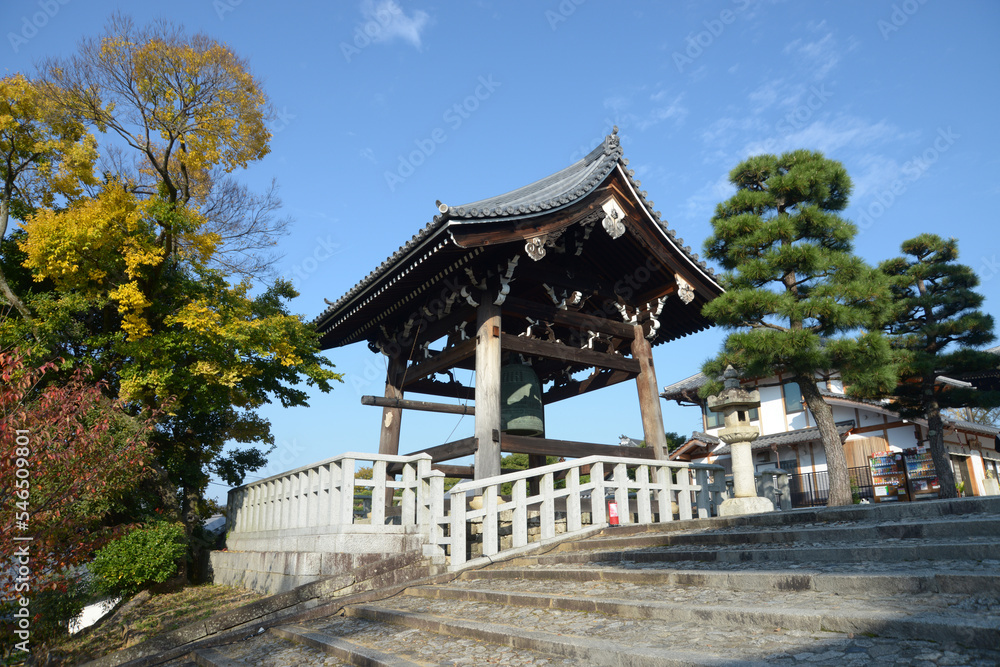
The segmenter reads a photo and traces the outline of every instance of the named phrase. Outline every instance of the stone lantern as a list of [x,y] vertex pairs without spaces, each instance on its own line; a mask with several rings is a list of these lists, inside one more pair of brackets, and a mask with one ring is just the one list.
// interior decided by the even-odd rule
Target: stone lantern
[[748,391],[740,387],[737,371],[729,365],[724,374],[724,388],[722,392],[707,399],[708,409],[724,414],[724,427],[718,433],[718,438],[730,446],[735,496],[724,501],[719,508],[719,516],[728,516],[774,511],[773,503],[768,499],[757,496],[751,449],[751,444],[759,435],[758,429],[750,424],[749,411],[760,406],[760,398],[758,390]]

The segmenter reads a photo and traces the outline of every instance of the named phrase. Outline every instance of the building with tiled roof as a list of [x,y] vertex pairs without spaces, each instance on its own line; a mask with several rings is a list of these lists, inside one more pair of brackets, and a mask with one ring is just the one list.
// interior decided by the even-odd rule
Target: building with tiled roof
[[[757,470],[777,466],[783,468],[803,485],[822,485],[826,468],[825,454],[815,420],[802,401],[796,384],[784,382],[778,377],[743,380],[743,386],[760,391],[761,407],[750,416],[762,434],[751,444]],[[851,478],[862,479],[870,456],[877,452],[912,450],[927,443],[927,421],[902,419],[892,408],[891,401],[853,398],[846,393],[838,377],[817,377],[817,384],[823,396],[833,409],[834,417],[843,440],[849,468],[854,470]],[[966,495],[982,495],[985,491],[984,479],[987,472],[1000,473],[1000,428],[959,419],[945,419],[945,441],[958,482],[964,482]],[[704,430],[693,433],[686,443],[671,453],[671,459],[729,464],[729,448],[715,436],[722,424],[720,418],[706,409],[706,401],[699,396],[699,391],[709,380],[699,373],[666,386],[660,395],[681,405],[696,406],[702,410]],[[823,497],[822,488],[812,488],[809,495],[799,488],[799,496]],[[950,378],[940,377],[941,382],[956,382]]]

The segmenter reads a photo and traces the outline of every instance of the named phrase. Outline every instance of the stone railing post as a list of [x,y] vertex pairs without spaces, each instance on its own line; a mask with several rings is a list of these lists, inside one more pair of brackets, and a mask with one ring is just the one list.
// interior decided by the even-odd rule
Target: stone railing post
[[575,532],[582,529],[581,503],[579,485],[580,471],[579,467],[573,467],[567,472],[566,481],[566,488],[567,492],[566,501],[567,532]]
[[[413,463],[407,463],[403,465],[402,478],[402,494],[400,504],[400,525],[416,525],[416,486],[417,482],[416,465]],[[394,491],[390,489],[390,494]]]
[[512,515],[512,547],[525,547],[528,543],[527,518],[527,479],[520,479],[513,482],[512,489],[512,501],[514,504]]
[[540,484],[540,494],[542,497],[540,511],[540,535],[542,540],[546,540],[554,538],[556,534],[555,523],[555,507],[554,484],[554,474],[550,472],[545,474],[541,477]]
[[450,541],[451,551],[450,555],[452,568],[465,563],[467,559],[466,552],[467,531],[466,526],[466,506],[467,500],[465,491],[456,492],[452,489],[450,506],[451,518]]
[[695,472],[696,478],[696,483],[698,487],[696,494],[697,510],[699,518],[707,518],[711,517],[711,491],[709,487],[708,470],[698,468]]
[[614,467],[613,478],[615,501],[617,506],[619,523],[621,525],[625,525],[631,522],[631,512],[628,489],[627,466],[623,463],[617,463]]
[[602,526],[607,525],[608,520],[606,498],[605,468],[604,463],[599,461],[591,464],[590,470],[591,482],[594,487],[591,493],[591,521],[593,526]]

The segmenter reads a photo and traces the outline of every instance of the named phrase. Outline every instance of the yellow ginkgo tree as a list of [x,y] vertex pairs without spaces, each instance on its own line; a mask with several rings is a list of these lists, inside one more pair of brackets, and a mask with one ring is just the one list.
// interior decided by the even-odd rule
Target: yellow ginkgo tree
[[[265,222],[277,203],[269,194],[257,199],[225,175],[267,155],[269,101],[245,62],[223,44],[162,22],[138,29],[127,17],[114,16],[102,37],[83,41],[74,57],[43,64],[40,89],[66,115],[103,136],[102,182],[56,206],[26,212],[16,249],[19,265],[27,269],[38,291],[29,304],[44,338],[40,350],[92,366],[96,377],[137,414],[156,414],[157,423],[152,437],[161,507],[192,525],[212,472],[236,485],[245,473],[262,466],[273,439],[269,424],[256,410],[274,400],[284,406],[306,405],[308,385],[327,392],[340,377],[320,354],[314,328],[288,311],[287,302],[296,295],[289,282],[254,283],[244,265],[225,259],[227,253],[245,253],[271,244],[282,226]],[[232,442],[243,443],[242,449],[226,450]],[[0,327],[0,337],[13,330]]]
[[[94,184],[93,164],[97,156],[96,141],[86,130],[85,125],[67,111],[54,95],[58,89],[54,86],[42,87],[19,73],[0,79],[0,218],[0,241],[6,236],[11,216],[22,219],[35,207],[52,206],[58,197],[74,197],[80,194],[84,186]],[[12,289],[0,264],[0,293],[4,302],[15,308],[23,319],[31,325],[33,318],[22,297]]]

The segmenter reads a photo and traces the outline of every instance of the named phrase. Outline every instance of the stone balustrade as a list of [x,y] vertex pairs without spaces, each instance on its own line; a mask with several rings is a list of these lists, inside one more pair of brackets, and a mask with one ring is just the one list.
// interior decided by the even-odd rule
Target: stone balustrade
[[[608,501],[611,497],[617,506],[620,525],[635,522],[643,524],[673,521],[675,512],[680,519],[705,518],[713,515],[725,492],[724,469],[717,465],[612,457],[593,456],[459,484],[450,489],[450,517],[441,517],[450,527],[450,566],[457,570],[467,562],[470,553],[459,545],[469,544],[469,523],[481,523],[482,537],[481,557],[493,557],[512,554],[529,547],[529,520],[539,523],[535,541],[544,542],[557,536],[557,511],[565,520],[564,535],[571,535],[608,524]],[[499,530],[508,523],[511,535],[510,547],[501,548]],[[510,499],[499,496],[498,489],[508,483],[512,485]],[[538,493],[529,495],[528,489],[537,486]],[[588,474],[590,481],[581,481]]]
[[[401,526],[417,526],[430,532],[432,512],[436,516],[442,515],[443,473],[431,470],[430,455],[398,456],[374,454],[348,453],[274,476],[231,490],[228,501],[231,534],[243,536],[274,531],[311,532],[359,524],[354,508],[356,491],[369,487],[372,499],[370,517],[363,522],[373,526],[386,525],[387,508],[394,504],[385,499],[398,497],[398,522],[393,515],[391,523]],[[356,473],[358,463],[372,468],[371,479],[359,478]],[[386,474],[391,466],[402,466],[401,480]]]
[[[459,569],[467,563],[474,541],[478,557],[494,557],[513,553],[562,534],[575,534],[608,525],[608,501],[616,502],[619,524],[650,523],[713,516],[724,497],[725,485],[722,466],[668,461],[594,456],[479,480],[465,481],[444,492],[444,473],[432,470],[428,454],[406,456],[348,453],[231,490],[228,505],[230,527],[227,540],[229,551],[324,553],[353,549],[382,554],[392,549],[382,538],[403,534],[420,538],[423,554],[441,562],[449,555],[451,569]],[[355,492],[361,488],[371,488],[372,499],[370,516],[360,519],[354,512]],[[357,477],[357,465],[372,465],[371,480]],[[510,497],[501,497],[498,491],[510,483]],[[288,576],[306,577],[289,566]],[[500,532],[509,535],[501,545]]]

